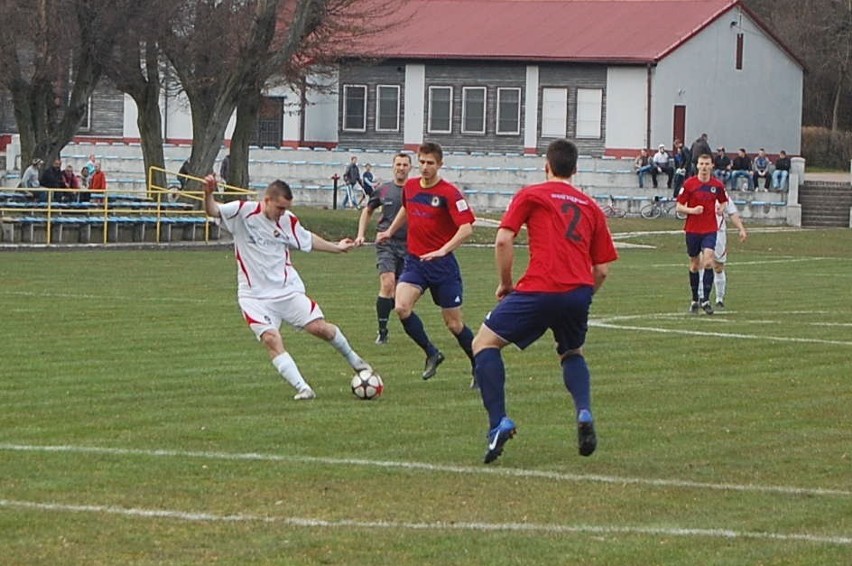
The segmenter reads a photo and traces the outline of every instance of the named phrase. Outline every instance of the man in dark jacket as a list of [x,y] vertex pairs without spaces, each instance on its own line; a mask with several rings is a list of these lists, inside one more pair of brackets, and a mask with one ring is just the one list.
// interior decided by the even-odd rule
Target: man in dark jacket
[[704,154],[712,156],[712,150],[709,143],[707,133],[702,133],[700,137],[695,140],[690,149],[690,153],[692,161],[692,169],[688,176],[694,175],[697,170],[697,158]]
[[[40,186],[46,188],[59,189],[65,187],[62,174],[60,158],[56,158],[52,166],[47,168],[42,172],[39,180]],[[36,198],[41,202],[47,202],[49,191],[40,191]],[[62,200],[62,193],[54,193],[52,201]]]

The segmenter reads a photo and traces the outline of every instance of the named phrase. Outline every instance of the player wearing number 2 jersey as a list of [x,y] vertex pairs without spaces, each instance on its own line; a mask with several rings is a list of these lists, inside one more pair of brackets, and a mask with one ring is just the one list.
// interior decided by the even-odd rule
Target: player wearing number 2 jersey
[[[500,349],[511,343],[525,349],[549,329],[553,334],[562,368],[563,382],[573,399],[578,431],[579,454],[590,456],[597,446],[590,401],[590,374],[582,353],[592,296],[602,285],[608,273],[609,264],[618,257],[603,213],[595,201],[572,186],[569,181],[576,171],[577,147],[565,139],[553,141],[547,149],[545,169],[547,182],[521,189],[513,199],[501,222],[495,244],[499,282],[496,293],[499,303],[487,316],[473,342],[476,376],[489,420],[488,445],[484,463],[489,463],[499,457],[505,443],[515,435],[515,424],[505,413],[505,371]],[[512,283],[513,242],[523,225],[527,226],[530,257],[528,269],[516,284]]]

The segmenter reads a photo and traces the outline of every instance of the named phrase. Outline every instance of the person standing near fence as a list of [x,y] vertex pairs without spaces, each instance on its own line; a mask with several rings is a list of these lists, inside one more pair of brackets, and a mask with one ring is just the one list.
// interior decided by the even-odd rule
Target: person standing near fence
[[345,171],[343,176],[344,186],[344,198],[341,207],[345,209],[347,207],[347,203],[354,208],[358,206],[355,199],[355,185],[362,186],[360,171],[357,164],[357,157],[351,155],[350,162]]
[[[579,455],[588,457],[596,450],[597,442],[591,406],[590,373],[582,351],[586,335],[589,311],[593,296],[604,283],[611,263],[618,257],[604,214],[592,199],[569,183],[576,172],[578,154],[576,144],[561,138],[548,145],[545,164],[546,182],[522,188],[514,197],[500,223],[495,242],[495,253],[499,280],[496,292],[498,304],[485,318],[473,342],[476,376],[489,422],[484,463],[494,462],[502,453],[505,443],[515,435],[517,425],[507,416],[505,398],[506,369],[500,351],[510,343],[524,350],[550,329],[555,339],[563,382],[573,401],[573,419],[577,425]],[[525,224],[529,242],[529,264],[523,276],[515,283],[513,279],[514,240]]]

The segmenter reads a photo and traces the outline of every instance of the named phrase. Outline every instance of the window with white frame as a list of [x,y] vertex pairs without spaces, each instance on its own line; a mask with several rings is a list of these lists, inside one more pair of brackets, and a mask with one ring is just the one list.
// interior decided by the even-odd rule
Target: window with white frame
[[400,95],[400,87],[397,85],[379,85],[375,88],[377,93],[376,100],[376,131],[399,131]]
[[520,134],[520,112],[521,88],[498,88],[497,93],[497,106],[496,133],[500,135]]
[[601,138],[602,103],[602,97],[603,91],[600,89],[577,89],[577,121],[576,138]]
[[462,92],[462,133],[467,133],[484,134],[486,131],[486,87],[463,87]]
[[345,131],[353,131],[366,132],[366,119],[367,87],[364,85],[344,85],[343,90],[343,125],[342,129]]
[[542,137],[554,137],[561,138],[567,136],[567,112],[568,90],[564,88],[544,88],[542,91],[542,116],[541,133]]
[[429,86],[429,93],[428,110],[429,108],[428,127],[429,133],[452,133],[452,87],[442,86]]

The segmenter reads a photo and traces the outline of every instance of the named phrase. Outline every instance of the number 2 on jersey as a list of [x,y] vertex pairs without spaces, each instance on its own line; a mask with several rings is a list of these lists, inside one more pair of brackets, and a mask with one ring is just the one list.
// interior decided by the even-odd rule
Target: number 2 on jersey
[[580,207],[576,204],[571,202],[567,202],[562,204],[561,211],[564,215],[570,215],[567,228],[564,235],[566,239],[576,242],[582,241],[582,236],[575,231],[582,215]]

